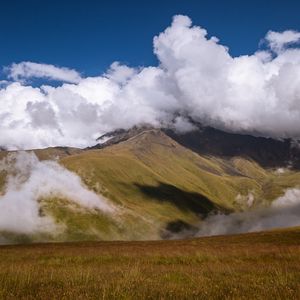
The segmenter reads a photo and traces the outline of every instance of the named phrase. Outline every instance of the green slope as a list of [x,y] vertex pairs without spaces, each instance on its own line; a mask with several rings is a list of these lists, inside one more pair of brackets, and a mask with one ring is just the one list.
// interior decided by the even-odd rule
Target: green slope
[[[60,156],[60,163],[70,170],[76,172],[88,187],[97,193],[103,195],[119,207],[118,213],[112,216],[105,215],[96,211],[80,210],[72,208],[65,199],[44,199],[42,203],[45,212],[53,216],[57,223],[64,224],[66,229],[53,238],[57,240],[138,239],[156,239],[170,236],[170,232],[176,233],[182,230],[193,231],[194,226],[207,214],[217,210],[225,212],[248,209],[249,197],[253,199],[253,206],[261,205],[274,199],[281,195],[286,188],[297,186],[300,182],[300,172],[290,171],[280,174],[271,169],[264,169],[252,160],[238,157],[228,159],[210,156],[201,156],[180,145],[159,130],[150,129],[143,132],[121,143],[99,150],[76,151]],[[47,150],[37,153],[41,159],[48,158],[50,153],[63,150]]]
[[[254,205],[260,205],[266,201],[270,201],[281,195],[285,188],[297,185],[300,181],[300,173],[289,171],[281,175],[277,174],[272,170],[265,170],[253,161],[237,157],[229,160],[213,157],[202,157],[181,146],[159,130],[148,130],[124,142],[103,149],[86,151],[76,155],[65,157],[60,162],[68,168],[79,174],[90,188],[104,195],[110,200],[123,207],[126,212],[121,218],[124,223],[120,225],[134,231],[139,238],[159,238],[166,228],[173,230],[190,229],[189,225],[193,225],[199,222],[199,216],[204,216],[213,210],[230,211],[247,209],[247,198],[250,192],[255,198]],[[129,233],[125,230],[125,236]]]

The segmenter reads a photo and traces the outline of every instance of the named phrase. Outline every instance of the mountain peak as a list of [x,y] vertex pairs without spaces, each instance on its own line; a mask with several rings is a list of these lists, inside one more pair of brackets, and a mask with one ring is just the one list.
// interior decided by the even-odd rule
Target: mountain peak
[[89,148],[94,149],[101,149],[127,140],[133,137],[138,135],[145,131],[154,130],[156,129],[152,126],[148,125],[144,125],[140,126],[133,126],[132,128],[125,130],[127,129],[118,129],[107,133],[99,137],[96,141],[99,142],[94,146]]
[[155,128],[149,125],[135,126],[127,130],[123,129],[119,129],[112,132],[107,133],[96,140],[101,142],[91,148],[100,149],[126,141],[147,132],[152,136],[142,138],[147,140],[147,144],[154,141],[154,135],[157,143],[157,138],[163,134],[164,138],[162,143],[166,143],[167,136],[169,145],[177,143],[201,155],[210,156],[215,156],[228,158],[238,156],[250,158],[257,162],[262,166],[271,168],[286,167],[300,168],[300,147],[293,147],[293,141],[289,139],[281,140],[271,138],[259,137],[246,134],[229,133],[221,130],[196,124],[198,129],[185,133],[179,133],[172,129],[164,128]]

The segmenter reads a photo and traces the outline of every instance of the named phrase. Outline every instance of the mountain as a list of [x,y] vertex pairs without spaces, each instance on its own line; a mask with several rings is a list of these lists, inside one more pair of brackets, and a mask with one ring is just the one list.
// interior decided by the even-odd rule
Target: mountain
[[202,155],[207,155],[230,158],[238,156],[252,159],[265,168],[287,167],[288,166],[295,169],[299,169],[300,165],[300,149],[297,143],[290,139],[286,139],[280,140],[271,138],[257,137],[246,134],[229,133],[210,127],[204,127],[199,130],[192,131],[184,134],[179,134],[169,129],[164,130],[165,133],[182,145]]
[[[161,129],[165,134],[183,146],[201,155],[210,156],[215,156],[223,158],[230,158],[238,156],[252,159],[263,167],[268,168],[291,167],[289,168],[300,169],[300,148],[297,141],[289,139],[277,139],[253,136],[248,134],[229,133],[224,131],[207,126],[203,126],[199,123],[193,122],[193,126],[197,129],[184,133],[179,133],[172,129],[166,128]],[[91,148],[103,148],[126,140],[146,130],[155,129],[147,125],[138,127],[136,126],[128,130],[120,129],[106,134],[97,139],[97,141],[105,141],[97,144]]]
[[[291,150],[291,142],[231,134],[208,128],[185,134],[178,134],[168,129],[157,129],[146,126],[140,128],[136,127],[130,130],[120,130],[101,137],[108,140],[90,149],[83,150],[64,148],[53,148],[34,151],[40,159],[58,158],[60,164],[79,175],[84,183],[89,189],[106,198],[118,208],[118,213],[110,215],[94,210],[73,206],[65,197],[49,197],[40,201],[41,210],[44,215],[51,216],[57,224],[63,225],[61,231],[52,235],[40,233],[34,233],[25,237],[14,232],[1,233],[8,240],[56,240],[60,241],[71,240],[136,240],[170,238],[192,236],[197,232],[200,222],[211,214],[217,212],[227,213],[246,210],[255,207],[268,204],[283,194],[287,188],[297,186],[300,182],[300,173],[297,168],[298,162],[297,150]],[[4,192],[5,173],[2,173],[0,183]],[[1,151],[1,157],[5,156],[8,152]]]

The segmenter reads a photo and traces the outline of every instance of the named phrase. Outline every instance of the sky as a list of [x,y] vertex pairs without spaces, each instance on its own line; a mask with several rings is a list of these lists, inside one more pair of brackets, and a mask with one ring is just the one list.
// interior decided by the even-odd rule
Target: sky
[[152,51],[152,38],[166,28],[174,15],[179,14],[188,15],[194,23],[208,30],[208,34],[217,36],[223,44],[228,46],[232,55],[250,54],[255,52],[261,39],[265,36],[268,30],[281,31],[288,29],[300,30],[300,2],[296,0],[280,1],[276,0],[270,1],[235,1],[231,0],[225,1],[170,0],[158,1],[117,0],[103,1],[90,0],[82,1],[54,0],[50,1],[30,0],[25,1],[17,0],[1,1],[0,18],[0,66],[7,66],[14,62],[29,61],[51,64],[73,68],[86,75],[97,75],[106,70],[113,61],[120,61],[131,66],[145,66],[155,64],[157,60]]
[[281,139],[292,138],[296,145],[300,139],[300,29],[298,13],[300,4],[295,1],[243,1],[133,1],[114,1],[9,1],[1,4],[0,15],[0,148],[12,150],[21,149],[43,148],[53,146],[70,146],[83,148],[95,144],[97,138],[106,132],[121,128],[127,129],[135,125],[149,124],[156,127],[168,127],[182,133],[196,129],[193,121],[227,131]]

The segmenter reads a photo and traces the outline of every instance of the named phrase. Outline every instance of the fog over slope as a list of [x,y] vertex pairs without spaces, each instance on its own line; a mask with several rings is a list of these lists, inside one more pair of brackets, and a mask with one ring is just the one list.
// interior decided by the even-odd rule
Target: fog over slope
[[295,188],[293,189],[287,189],[284,195],[275,200],[270,207],[267,207],[259,209],[255,209],[248,211],[233,213],[228,215],[220,214],[213,215],[209,217],[201,223],[199,232],[196,234],[199,236],[205,236],[254,232],[278,228],[283,228],[296,226],[300,225],[300,188]]
[[[75,70],[49,65],[30,62],[15,63],[5,68],[7,80],[0,82],[0,146],[10,149],[25,149],[61,145],[83,147],[94,144],[95,138],[104,133],[119,128],[129,128],[136,124],[146,123],[156,126],[171,126],[180,131],[187,131],[193,128],[190,119],[223,129],[239,132],[249,132],[259,135],[277,137],[300,137],[300,49],[297,47],[300,39],[300,33],[290,30],[282,32],[268,32],[263,40],[264,49],[260,49],[256,53],[233,58],[225,46],[215,37],[210,37],[204,28],[193,26],[191,21],[187,16],[177,15],[168,29],[153,38],[154,52],[160,62],[158,66],[133,68],[114,61],[106,73],[95,77],[85,77]],[[58,80],[64,82],[59,86],[44,85],[37,87],[29,85],[32,78],[40,78]]]
[[10,153],[7,157],[0,161],[0,172],[5,172],[7,176],[5,187],[2,196],[0,193],[0,231],[9,231],[21,233],[41,232],[46,231],[50,232],[55,230],[55,225],[51,217],[42,215],[40,209],[42,205],[38,202],[44,198],[60,197],[75,203],[85,208],[92,209],[96,208],[106,213],[110,213],[114,211],[113,205],[108,203],[105,199],[91,191],[83,184],[79,176],[66,169],[54,161],[39,161],[34,153],[18,152],[20,153]]

